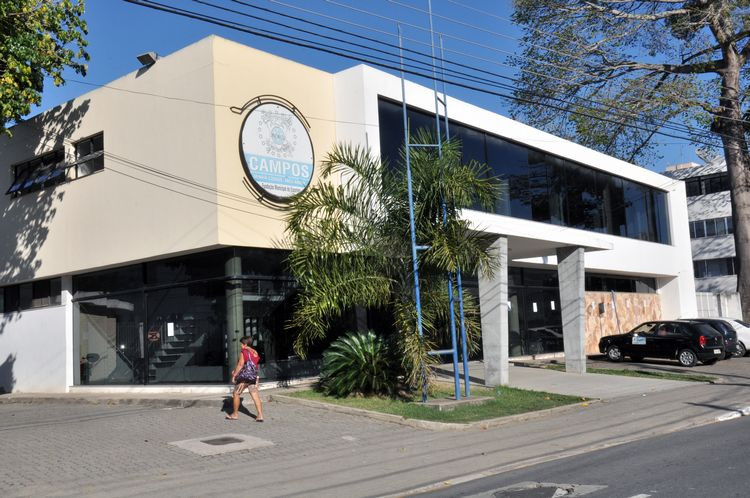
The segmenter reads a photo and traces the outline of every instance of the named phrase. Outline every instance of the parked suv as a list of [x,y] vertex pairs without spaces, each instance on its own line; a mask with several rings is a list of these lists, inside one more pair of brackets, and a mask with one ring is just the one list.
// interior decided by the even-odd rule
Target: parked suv
[[602,337],[599,343],[599,351],[603,353],[612,361],[621,361],[626,355],[634,361],[640,361],[645,357],[677,359],[682,366],[692,367],[699,361],[705,364],[713,364],[724,355],[725,350],[723,336],[713,328],[703,322],[678,320],[679,321],[660,321],[646,322],[636,327],[628,333]]
[[690,319],[690,321],[705,323],[717,330],[721,334],[724,339],[725,345],[725,355],[722,359],[729,359],[733,356],[738,354],[737,345],[737,334],[734,328],[727,320],[715,318],[699,318],[695,319]]

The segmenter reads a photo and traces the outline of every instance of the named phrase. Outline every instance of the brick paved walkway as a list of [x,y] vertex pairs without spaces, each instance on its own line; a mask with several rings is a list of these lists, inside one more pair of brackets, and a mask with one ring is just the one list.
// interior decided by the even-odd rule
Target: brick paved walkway
[[[128,405],[22,404],[0,404],[0,496],[204,496],[233,493],[254,496],[378,496],[477,472],[495,472],[651,436],[714,420],[717,415],[728,414],[736,404],[750,405],[750,392],[746,384],[701,385],[600,403],[558,415],[484,431],[433,432],[296,405],[266,403],[266,423],[260,424],[245,415],[237,422],[225,421],[219,407],[161,408]],[[229,433],[239,433],[271,441],[273,445],[235,453],[203,457],[168,444],[173,441],[214,436]]]

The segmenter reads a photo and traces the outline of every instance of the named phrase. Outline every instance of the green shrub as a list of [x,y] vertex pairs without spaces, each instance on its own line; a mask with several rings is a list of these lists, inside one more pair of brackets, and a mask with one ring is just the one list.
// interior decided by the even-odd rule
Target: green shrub
[[344,397],[353,394],[376,395],[393,395],[397,390],[397,377],[388,342],[382,337],[371,331],[350,333],[334,341],[328,349],[324,352],[320,386],[325,394],[338,397]]

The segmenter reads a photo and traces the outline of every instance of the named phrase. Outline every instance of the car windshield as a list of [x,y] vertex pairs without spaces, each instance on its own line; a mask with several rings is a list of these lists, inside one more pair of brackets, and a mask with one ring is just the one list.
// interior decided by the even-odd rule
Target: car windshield
[[750,328],[750,324],[744,321],[738,320],[735,319],[734,321],[738,323],[744,327],[749,328]]

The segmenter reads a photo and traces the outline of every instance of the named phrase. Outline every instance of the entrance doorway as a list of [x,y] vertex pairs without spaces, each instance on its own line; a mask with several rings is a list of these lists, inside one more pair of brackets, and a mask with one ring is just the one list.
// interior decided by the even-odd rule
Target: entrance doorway
[[508,316],[509,338],[509,357],[561,352],[564,350],[562,324],[556,271],[525,268],[510,268],[509,274],[512,285],[508,288],[509,304]]
[[225,382],[227,369],[224,337],[225,323],[224,286],[223,282],[204,282],[159,290],[123,294],[118,296],[83,300],[78,303],[81,359],[80,365],[81,384],[157,384]]

